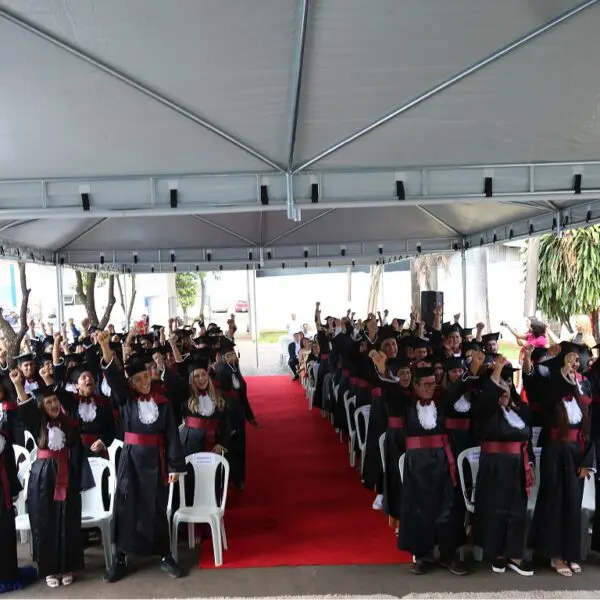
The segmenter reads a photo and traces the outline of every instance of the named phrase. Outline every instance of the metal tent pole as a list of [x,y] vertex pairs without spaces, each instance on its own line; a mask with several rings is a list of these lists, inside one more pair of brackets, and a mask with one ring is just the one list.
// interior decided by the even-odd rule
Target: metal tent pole
[[259,331],[257,313],[257,305],[256,282],[256,265],[253,268],[253,300],[252,307],[254,318],[254,329],[255,347],[255,351],[256,369],[259,370]]
[[57,315],[59,323],[58,326],[59,331],[62,324],[65,320],[64,314],[63,293],[63,267],[60,265],[56,265],[55,270],[56,268],[57,295]]
[[464,248],[461,250],[462,282],[463,308],[463,326],[467,328],[467,286],[466,263],[466,252]]

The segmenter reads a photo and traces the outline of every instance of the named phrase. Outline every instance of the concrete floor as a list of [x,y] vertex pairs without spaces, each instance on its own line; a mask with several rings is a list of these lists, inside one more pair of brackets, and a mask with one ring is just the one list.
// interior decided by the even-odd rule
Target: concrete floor
[[[259,597],[301,595],[357,595],[388,594],[399,597],[409,594],[452,593],[477,593],[562,591],[567,598],[570,590],[596,592],[600,589],[600,563],[596,557],[587,562],[583,574],[567,579],[559,576],[542,566],[534,577],[524,578],[512,573],[496,576],[486,565],[476,565],[474,573],[466,577],[456,577],[442,570],[421,577],[410,574],[408,565],[364,566],[290,567],[246,569],[217,569],[201,570],[196,566],[198,553],[182,547],[180,553],[181,562],[188,574],[179,580],[171,580],[160,571],[155,560],[143,559],[132,561],[130,576],[117,584],[105,584],[102,580],[104,565],[100,547],[92,547],[86,551],[86,568],[71,587],[49,590],[42,581],[28,588],[23,592],[7,594],[5,598],[42,598],[47,597],[78,598],[172,598],[223,597]],[[20,546],[21,564],[29,563],[28,546]]]

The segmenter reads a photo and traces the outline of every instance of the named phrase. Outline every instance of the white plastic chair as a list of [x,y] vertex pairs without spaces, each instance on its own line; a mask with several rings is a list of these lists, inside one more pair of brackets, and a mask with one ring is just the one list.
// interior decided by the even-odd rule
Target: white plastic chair
[[401,478],[402,482],[403,481],[404,469],[405,457],[405,453],[403,453],[400,458],[399,461],[399,470]]
[[13,449],[15,456],[15,463],[17,467],[17,471],[19,469],[22,462],[31,462],[30,456],[30,452],[24,447],[13,443]]
[[[462,492],[466,508],[470,513],[474,513],[475,489],[479,464],[480,452],[480,446],[469,448],[461,452],[458,457],[457,464]],[[464,471],[464,464],[465,460],[468,461],[471,471],[473,488],[470,497],[467,489]]]
[[383,433],[379,438],[379,446],[382,465],[383,471],[385,474],[385,445],[386,433]]
[[[359,407],[354,413],[355,421],[355,425],[358,444],[361,455],[360,458],[360,468],[361,476],[363,471],[366,448],[366,444],[370,411],[370,405]],[[360,421],[361,415],[364,420],[364,437],[363,437],[360,425]]]
[[25,447],[31,455],[35,449],[36,451],[37,449],[37,444],[33,435],[27,430],[26,429],[24,433],[25,443]]
[[592,532],[592,523],[596,507],[595,504],[595,489],[596,483],[595,474],[589,479],[585,479],[582,502],[582,543],[581,556],[584,561],[586,559],[590,544],[590,535]]
[[541,475],[540,474],[540,459],[542,451],[542,448],[538,447],[534,447],[534,454],[536,459],[535,464],[535,480],[534,485],[531,490],[528,500],[527,506],[528,518],[531,519],[533,515],[534,510],[538,494],[540,482]]
[[356,403],[356,396],[349,397],[349,391],[347,390],[344,394],[344,403],[348,429],[349,433],[349,452],[350,466],[355,467],[355,453],[354,448],[356,440],[356,431],[355,424],[351,417],[351,407],[355,407]]
[[22,463],[22,471],[19,471],[19,477],[22,486],[22,490],[19,494],[15,503],[17,514],[15,518],[15,525],[16,531],[20,533],[21,542],[25,543],[29,537],[30,547],[30,552],[33,556],[33,550],[31,534],[31,527],[29,517],[27,510],[27,490],[31,464],[27,461],[26,463]]
[[[116,475],[115,465],[109,460],[97,457],[87,458],[93,474],[95,484],[94,488],[81,492],[82,510],[81,525],[82,529],[89,529],[96,528],[100,529],[101,533],[105,562],[107,570],[112,565],[113,559],[112,539],[111,530],[113,515]],[[109,476],[109,488],[110,502],[109,509],[105,511],[102,489],[102,481],[104,473],[108,469]]]
[[[194,547],[194,523],[206,523],[210,525],[212,537],[215,566],[221,566],[223,562],[223,549],[227,550],[227,541],[224,523],[224,515],[226,503],[229,474],[229,463],[224,457],[213,453],[199,452],[186,457],[186,464],[192,464],[194,471],[194,502],[192,506],[186,506],[185,485],[185,475],[181,475],[179,481],[181,506],[173,516],[171,540],[171,553],[177,561],[178,527],[180,523],[188,523],[188,533],[190,548]],[[215,479],[220,466],[223,474],[222,482],[223,494],[221,505],[217,504]],[[174,485],[170,485],[169,495],[168,512],[170,515]]]
[[[109,461],[113,464],[115,468],[115,472],[119,471],[118,470],[118,464],[123,447],[123,441],[116,439],[114,439],[112,443],[107,450],[109,455]],[[112,478],[109,482],[110,489],[116,489],[116,477],[113,482]]]

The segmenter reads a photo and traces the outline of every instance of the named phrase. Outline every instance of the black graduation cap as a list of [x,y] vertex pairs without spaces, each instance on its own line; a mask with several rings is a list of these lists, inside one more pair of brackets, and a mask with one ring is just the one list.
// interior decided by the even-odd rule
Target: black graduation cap
[[140,355],[135,355],[126,363],[125,367],[126,375],[130,378],[139,373],[146,371],[146,362],[137,357]]
[[463,342],[461,346],[462,352],[464,356],[468,351],[481,351],[481,347],[478,343],[474,342]]
[[414,337],[414,336],[410,338],[409,345],[412,349],[429,348],[430,346],[430,342],[419,337]]
[[461,328],[461,334],[463,338],[466,338],[473,335],[473,329],[475,328]]
[[113,351],[117,352],[121,350],[122,349],[122,345],[121,342],[110,342],[109,345],[110,349]]
[[406,320],[404,319],[399,318],[395,318],[391,321],[396,320],[398,323],[399,329],[401,330],[406,322]]
[[537,363],[543,359],[548,353],[548,349],[546,348],[535,348],[532,352],[531,356],[531,360],[535,363]]
[[74,367],[69,371],[68,378],[72,384],[76,384],[79,378],[83,373],[88,372],[95,378],[96,374],[94,370],[91,366],[86,363],[82,363]]
[[387,325],[379,328],[378,334],[379,342],[382,342],[388,339],[397,339],[398,332],[394,330],[391,326]]
[[490,342],[494,341],[498,341],[500,338],[500,332],[497,332],[493,333],[489,333],[482,336],[482,344],[485,345]]
[[56,395],[59,389],[59,385],[57,383],[47,386],[43,386],[36,389],[32,392],[35,399],[39,402],[43,401],[43,399],[51,396]]
[[398,357],[388,358],[386,361],[386,368],[394,374],[395,374],[401,369],[410,368],[410,361],[405,357],[396,356]]
[[222,329],[218,327],[215,327],[207,331],[207,336],[212,338],[221,336],[223,333]]
[[200,369],[208,371],[210,363],[210,359],[207,357],[202,358],[198,357],[191,362],[188,367],[188,372],[190,375],[196,370]]
[[64,357],[65,361],[65,363],[74,362],[78,364],[82,363],[85,359],[86,355],[84,351],[79,353],[73,353],[69,354]]
[[53,363],[53,355],[49,353],[45,353],[40,356],[38,356],[38,360],[37,361],[38,367],[42,367],[44,364],[48,362]]
[[222,354],[226,354],[226,353],[235,351],[235,343],[230,340],[226,338],[222,338],[220,342],[220,350]]
[[456,369],[460,369],[464,368],[464,363],[462,358],[453,357],[445,360],[443,364],[445,372]]
[[184,339],[182,338],[190,337],[193,333],[194,332],[190,329],[179,329],[175,331],[175,333],[178,337]]
[[501,374],[501,378],[505,380],[512,380],[514,372],[521,370],[518,368],[513,367],[511,364],[506,364],[502,369]]
[[444,336],[447,336],[452,333],[456,332],[462,335],[461,329],[460,325],[459,325],[455,323],[453,324],[447,324],[447,326],[446,327],[442,327],[442,332]]
[[17,364],[21,365],[28,362],[34,362],[35,360],[35,355],[32,353],[25,353],[15,357]]
[[137,338],[138,344],[142,341],[153,342],[154,340],[154,334],[150,333],[146,334],[138,335]]
[[151,328],[154,332],[159,333],[162,328],[162,326],[160,325],[153,325]]
[[413,380],[418,380],[422,379],[426,377],[431,377],[435,376],[435,370],[431,367],[419,367],[414,370],[413,376]]

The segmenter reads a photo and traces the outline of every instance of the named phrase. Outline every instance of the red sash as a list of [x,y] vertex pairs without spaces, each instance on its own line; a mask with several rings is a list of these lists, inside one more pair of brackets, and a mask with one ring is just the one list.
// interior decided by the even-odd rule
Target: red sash
[[18,404],[14,402],[9,401],[5,401],[1,403],[3,411],[8,411],[15,410],[18,408]]
[[534,481],[533,480],[533,470],[529,461],[528,448],[528,442],[506,442],[484,441],[481,446],[481,451],[490,454],[508,454],[517,455],[521,454],[524,465],[526,493],[529,498]]
[[161,468],[164,484],[168,485],[168,476],[166,460],[165,439],[164,434],[138,434],[129,432],[125,432],[124,437],[124,444],[149,447],[155,447],[159,449]]
[[400,417],[388,417],[388,428],[403,428],[404,426],[404,419]]
[[406,450],[421,449],[428,449],[443,448],[447,459],[449,472],[453,486],[457,486],[457,472],[455,460],[453,455],[446,435],[434,434],[436,435],[424,436],[410,436],[406,438]]
[[55,488],[54,493],[54,501],[66,501],[69,478],[68,451],[66,447],[61,450],[55,451],[48,449],[37,449],[37,459],[53,459],[57,461],[57,471]]
[[471,420],[468,418],[447,418],[445,421],[445,428],[448,430],[463,430],[465,431],[470,429],[471,424]]

